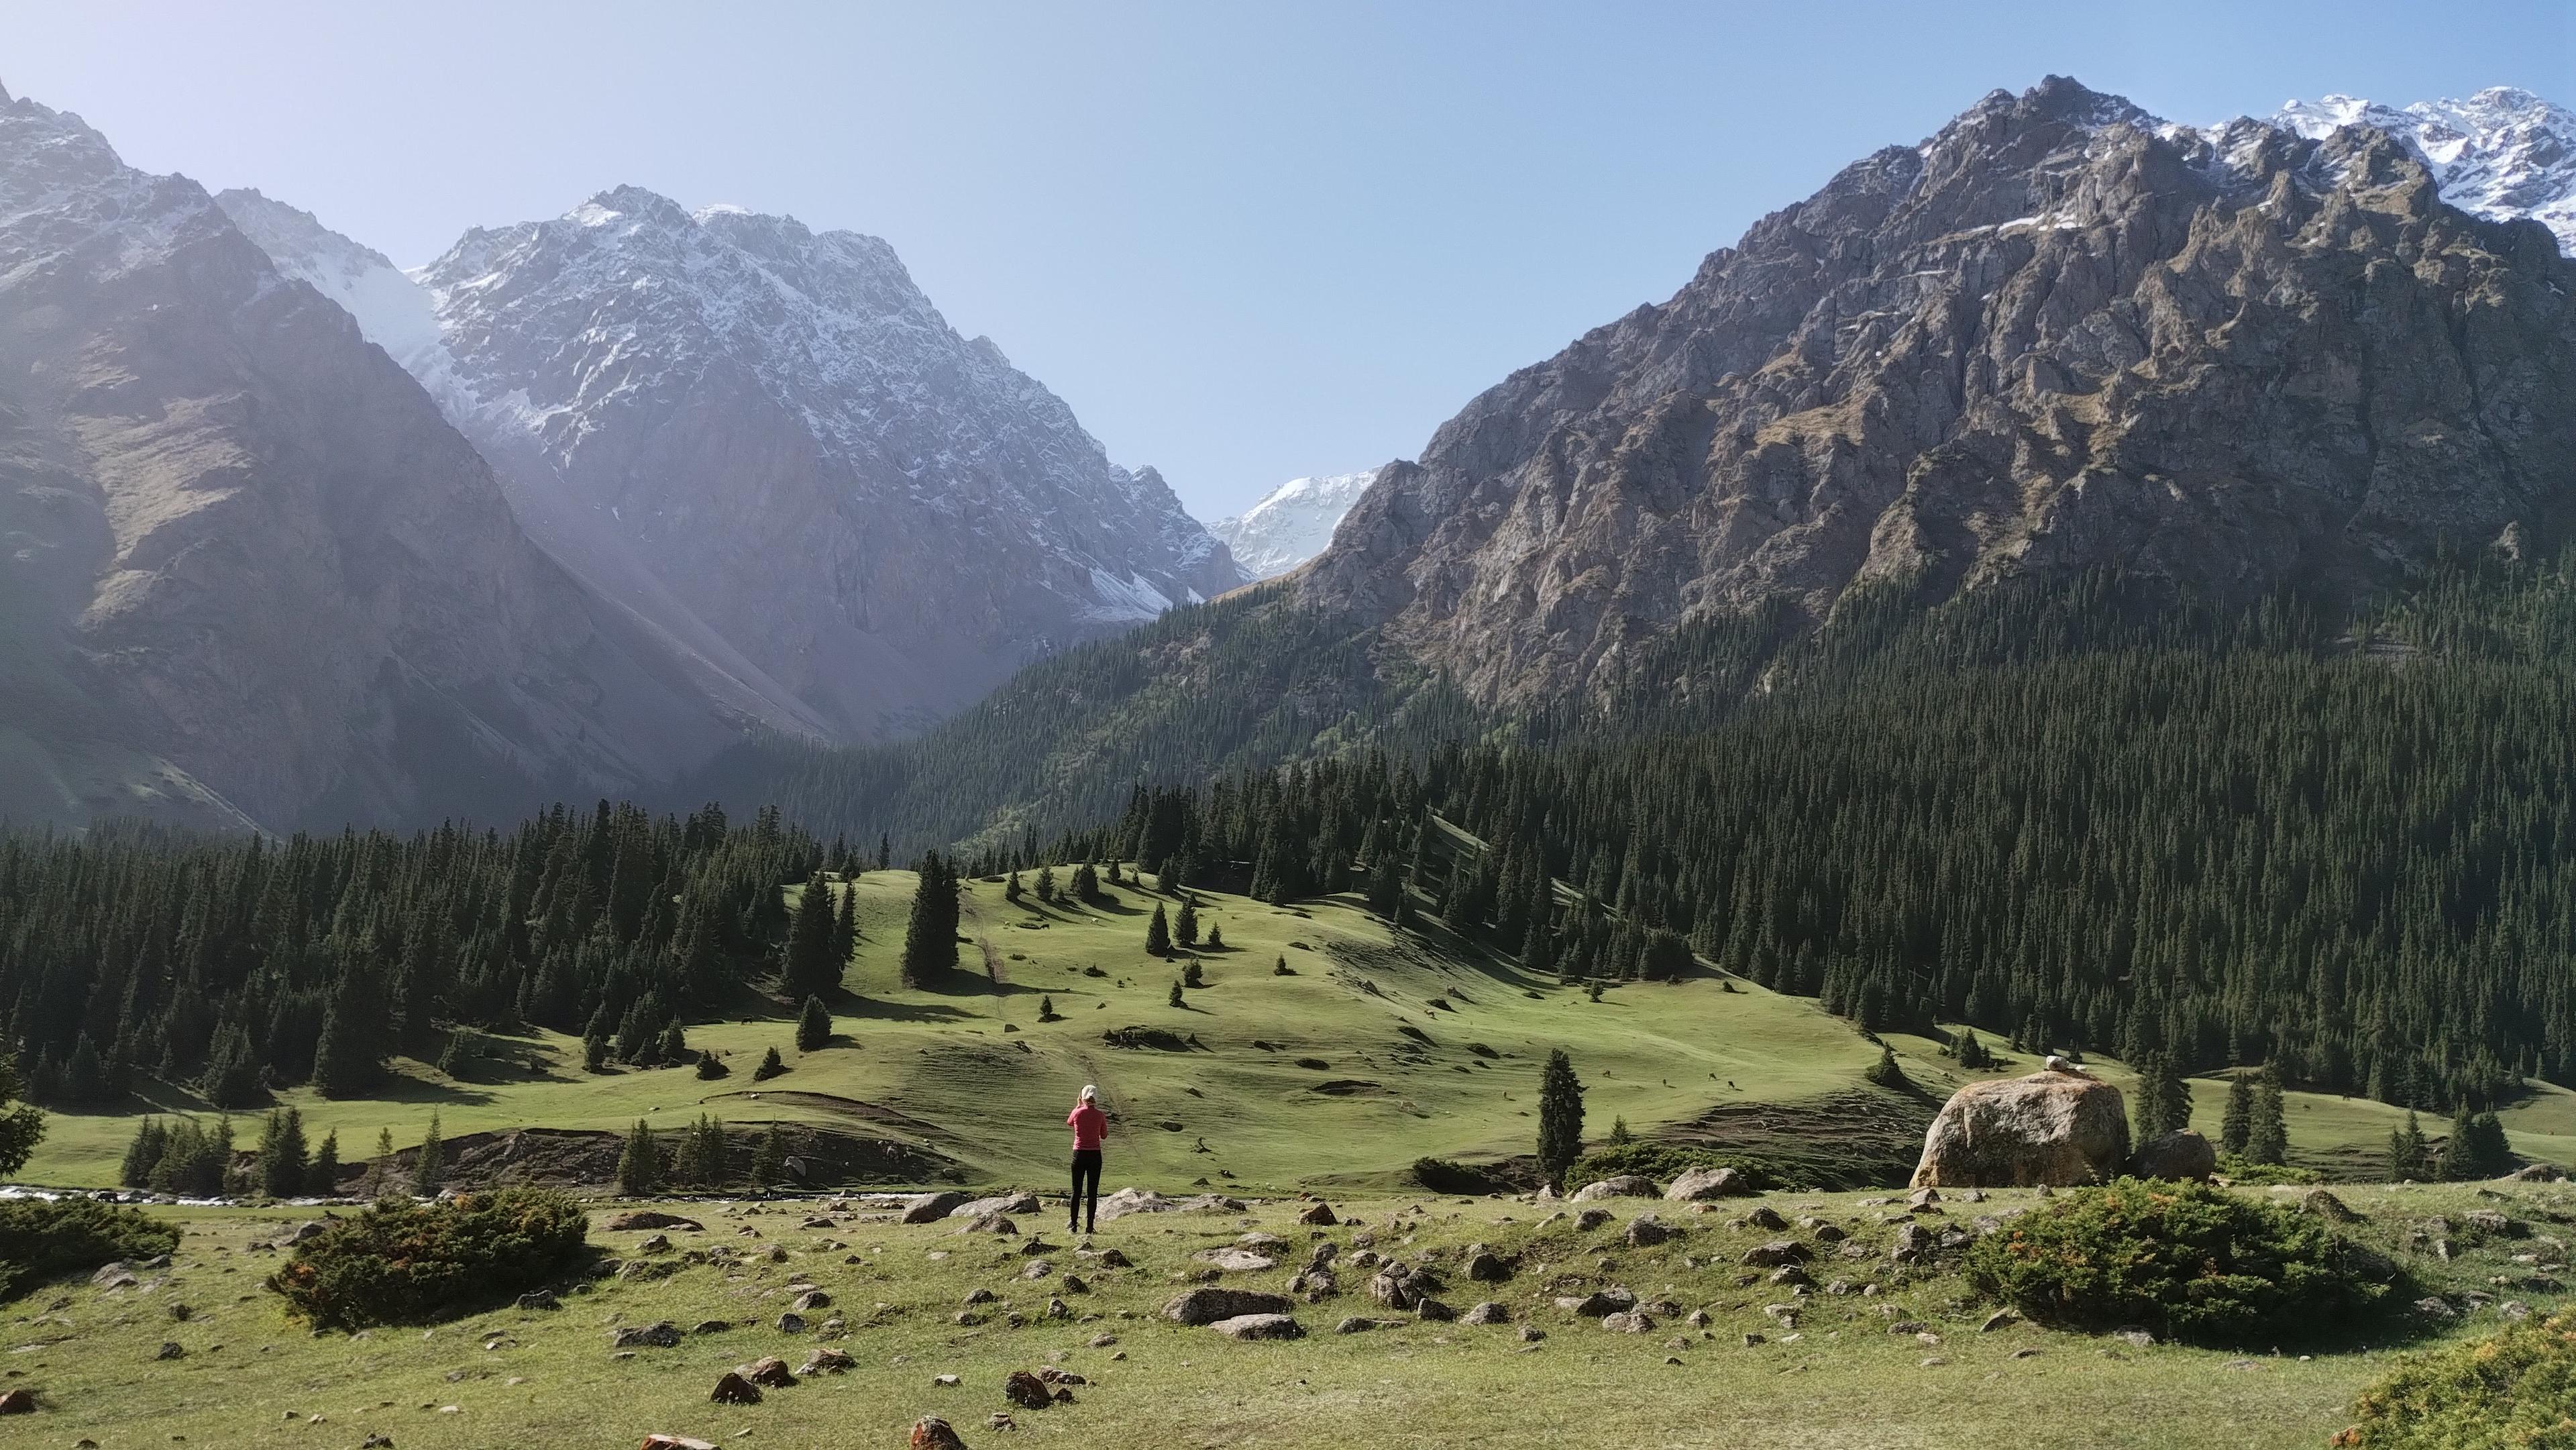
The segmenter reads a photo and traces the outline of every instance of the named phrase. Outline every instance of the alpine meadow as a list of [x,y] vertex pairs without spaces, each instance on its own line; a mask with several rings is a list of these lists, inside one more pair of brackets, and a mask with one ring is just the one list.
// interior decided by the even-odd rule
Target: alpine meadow
[[[1617,6],[1593,16],[1028,10],[1001,28],[895,7],[780,7],[737,27],[655,7],[528,17],[525,56],[285,24],[330,86],[173,10],[117,44],[68,13],[30,33],[28,74],[137,140],[131,162],[83,115],[0,90],[0,1311],[0,1442],[80,1447],[1061,1446],[2544,1447],[2576,1434],[2576,186],[2576,111],[2452,73],[2524,62],[2537,16],[2462,20],[2415,48],[2388,17],[2304,16],[2313,53],[2218,62],[2056,11],[1959,20]],[[1472,391],[1631,286],[1641,248],[1681,286]],[[1415,453],[1363,469],[1334,456],[1455,383]],[[2259,101],[2326,68],[2458,99]],[[1457,27],[1539,89],[1465,83]],[[575,55],[601,87],[576,125],[547,96]],[[324,133],[403,164],[347,166]]]

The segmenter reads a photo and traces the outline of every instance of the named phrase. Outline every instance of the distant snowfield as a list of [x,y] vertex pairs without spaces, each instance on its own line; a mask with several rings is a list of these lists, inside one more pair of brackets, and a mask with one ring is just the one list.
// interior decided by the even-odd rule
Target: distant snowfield
[[1327,548],[1340,521],[1376,476],[1377,470],[1296,478],[1268,494],[1244,514],[1217,521],[1209,531],[1228,545],[1238,565],[1255,579],[1273,578],[1297,567]]
[[2543,224],[2557,237],[2562,253],[2576,255],[2576,113],[2517,87],[2483,89],[2464,100],[2438,100],[2393,107],[2333,93],[2316,102],[2290,101],[2270,123],[2314,140],[2346,124],[2365,124],[2381,128],[2408,144],[2430,167],[2444,201],[2488,220],[2532,219]]

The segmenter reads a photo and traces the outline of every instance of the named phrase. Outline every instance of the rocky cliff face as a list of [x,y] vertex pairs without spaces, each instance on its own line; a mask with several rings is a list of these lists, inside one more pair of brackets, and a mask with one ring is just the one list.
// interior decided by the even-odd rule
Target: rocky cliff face
[[1224,547],[1186,514],[1157,473],[1114,466],[1061,400],[1011,366],[989,339],[964,339],[946,324],[884,241],[721,207],[693,211],[631,186],[603,193],[560,219],[473,233],[410,279],[301,213],[257,197],[227,193],[226,203],[283,267],[344,300],[370,336],[416,374],[495,465],[533,536],[596,588],[761,695],[773,724],[854,741],[905,733],[968,704],[1022,663],[1244,582]]
[[734,730],[632,622],[602,607],[523,535],[490,471],[408,374],[364,339],[342,308],[279,271],[194,182],[133,171],[78,118],[0,95],[0,593],[0,812],[70,822],[128,810],[280,826],[522,812],[548,791],[635,791],[713,752]]
[[2500,86],[2480,91],[2463,100],[2445,99],[2393,107],[2331,93],[2318,102],[2291,102],[2271,122],[2310,139],[2323,139],[2344,125],[2365,125],[2382,130],[2406,144],[2427,166],[2447,203],[2492,220],[2534,219],[2551,229],[2564,252],[2576,246],[2576,113],[2524,90]]
[[2365,587],[2444,542],[2483,547],[2511,526],[2554,537],[2566,521],[2576,454],[2576,277],[2542,226],[2484,221],[2443,203],[2421,153],[2377,128],[2348,126],[2314,139],[2248,120],[2206,132],[2165,125],[2122,101],[2055,77],[2021,96],[1994,93],[1920,146],[1888,148],[1849,167],[1809,200],[1762,220],[1662,306],[1645,306],[1487,392],[1438,432],[1418,463],[1389,466],[1300,581],[1304,599],[1382,621],[1387,638],[1498,701],[1583,686],[1642,634],[1782,596],[1817,618],[1862,580],[1909,581],[1929,598],[2010,576],[2114,567],[2242,601],[2285,581]]

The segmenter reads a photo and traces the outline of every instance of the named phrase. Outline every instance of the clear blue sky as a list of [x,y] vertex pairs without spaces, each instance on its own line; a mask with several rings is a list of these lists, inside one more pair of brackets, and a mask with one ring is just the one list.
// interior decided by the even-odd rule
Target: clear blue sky
[[887,237],[956,327],[991,334],[1017,363],[1062,394],[1120,462],[1157,464],[1203,517],[1235,510],[1284,478],[1408,457],[1473,393],[1641,302],[1668,297],[1705,254],[1875,146],[1917,141],[1987,91],[2065,72],[2174,120],[2211,121],[2334,90],[2397,103],[2512,83],[2576,105],[2576,3],[2376,3],[1719,4],[1513,3],[878,4],[262,3],[0,0],[0,83],[94,123],[138,166],[267,190],[411,266],[439,252],[465,227],[553,215],[611,184],[636,182],[693,204],[724,201]]

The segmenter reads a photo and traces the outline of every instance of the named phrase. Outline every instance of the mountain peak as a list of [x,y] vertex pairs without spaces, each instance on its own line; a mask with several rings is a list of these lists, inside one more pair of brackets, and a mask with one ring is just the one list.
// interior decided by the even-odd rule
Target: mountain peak
[[2313,140],[2350,125],[2372,126],[2396,138],[2429,169],[2444,201],[2489,220],[2531,219],[2550,229],[2564,252],[2576,252],[2576,113],[2517,86],[2481,89],[2464,99],[2436,99],[2396,107],[2332,92],[2315,101],[2290,100],[2271,119],[2272,125]]

